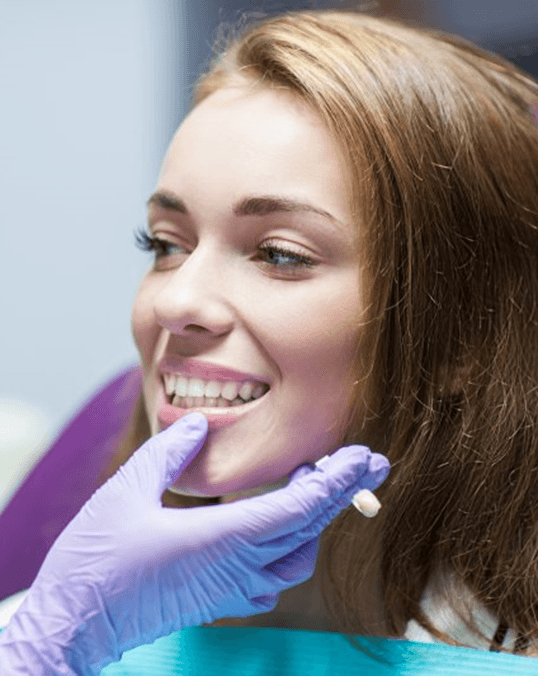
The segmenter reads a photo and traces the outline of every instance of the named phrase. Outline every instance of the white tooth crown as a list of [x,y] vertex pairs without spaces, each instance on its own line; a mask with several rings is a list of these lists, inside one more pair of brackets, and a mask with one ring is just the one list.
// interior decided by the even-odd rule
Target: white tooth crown
[[166,373],[164,375],[165,391],[168,396],[174,394],[175,390],[175,378],[172,374]]
[[247,401],[261,397],[267,391],[268,386],[264,384],[251,381],[228,381],[206,380],[199,378],[188,378],[169,373],[164,373],[165,392],[169,396],[175,395],[180,397],[199,398],[208,398],[216,400],[220,397],[230,402],[234,400],[239,396],[243,401]]
[[251,398],[254,387],[254,383],[248,381],[243,384],[239,390],[239,396],[245,401]]
[[188,380],[187,391],[187,396],[196,397],[203,397],[205,389],[205,382],[198,378],[191,378]]
[[218,398],[220,395],[222,387],[220,383],[216,381],[212,380],[206,383],[205,388],[205,397],[212,398]]
[[188,388],[188,379],[178,376],[175,379],[175,393],[179,396],[183,397],[187,396]]
[[238,383],[232,381],[228,381],[223,385],[221,395],[225,400],[231,401],[237,397],[239,386],[238,388]]

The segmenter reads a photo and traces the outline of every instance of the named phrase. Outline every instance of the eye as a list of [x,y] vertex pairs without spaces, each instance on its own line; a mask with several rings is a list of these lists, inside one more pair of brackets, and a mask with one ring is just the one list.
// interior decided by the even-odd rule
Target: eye
[[167,256],[172,255],[170,248],[178,249],[183,253],[182,248],[165,240],[155,237],[150,236],[144,229],[141,228],[135,232],[135,245],[140,249],[147,252],[153,251],[155,256],[155,260],[158,260]]
[[279,244],[274,244],[267,242],[258,247],[259,254],[259,258],[265,265],[293,274],[309,268],[314,268],[317,264],[314,260],[300,251],[286,248]]

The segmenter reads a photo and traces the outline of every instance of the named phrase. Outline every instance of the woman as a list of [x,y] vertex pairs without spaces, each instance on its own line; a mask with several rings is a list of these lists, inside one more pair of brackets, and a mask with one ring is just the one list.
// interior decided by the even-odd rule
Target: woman
[[[323,536],[314,579],[299,588],[283,591],[277,606],[249,620],[250,624],[403,638],[536,655],[537,552],[538,386],[538,230],[537,219],[538,131],[532,111],[538,92],[535,82],[506,62],[457,38],[355,13],[301,12],[268,19],[252,27],[224,50],[197,85],[193,109],[174,137],[149,206],[148,232],[138,235],[142,246],[155,252],[155,264],[141,284],[133,312],[133,329],[144,373],[144,389],[116,467],[147,439],[194,409],[206,414],[211,432],[203,451],[186,467],[164,498],[177,507],[225,502],[275,488],[299,465],[313,462],[344,444],[364,444],[389,458],[394,469],[378,494],[384,507],[375,519],[361,521],[353,509],[344,510]],[[246,624],[229,613],[220,625]]]

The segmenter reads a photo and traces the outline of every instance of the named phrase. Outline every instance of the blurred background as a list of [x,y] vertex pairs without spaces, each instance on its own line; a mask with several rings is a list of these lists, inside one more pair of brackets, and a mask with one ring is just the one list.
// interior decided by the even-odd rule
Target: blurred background
[[0,0],[0,79],[2,102],[0,109],[0,316],[4,317],[0,340],[0,511],[32,465],[87,398],[118,371],[138,361],[130,332],[130,309],[139,281],[151,260],[134,246],[133,230],[145,222],[145,202],[155,185],[163,153],[187,109],[192,85],[211,55],[211,46],[221,22],[236,24],[244,12],[270,14],[296,9],[354,7],[374,14],[399,17],[462,35],[503,56],[538,77],[538,0],[382,0],[370,2],[201,0]]

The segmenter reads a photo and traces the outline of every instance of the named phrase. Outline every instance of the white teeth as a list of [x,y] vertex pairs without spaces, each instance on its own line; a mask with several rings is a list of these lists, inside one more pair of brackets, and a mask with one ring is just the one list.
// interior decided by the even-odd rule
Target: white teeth
[[181,408],[222,408],[240,406],[244,404],[244,400],[237,396],[232,402],[222,397],[215,398],[197,397],[180,397],[176,394],[171,402],[173,406]]
[[251,381],[246,381],[241,387],[239,390],[239,396],[245,401],[249,400],[251,398],[252,392],[254,388],[254,383],[250,382]]
[[237,397],[238,391],[238,384],[231,381],[227,381],[222,388],[221,397],[229,401],[233,400]]
[[218,398],[221,393],[222,384],[214,380],[210,380],[205,386],[205,391],[204,393],[206,397],[213,398]]
[[171,395],[174,393],[175,389],[175,382],[176,378],[173,374],[165,373],[164,376],[165,386],[165,390],[167,395]]
[[176,394],[171,402],[173,406],[181,408],[192,408],[196,407],[200,408],[205,407],[227,407],[231,405],[228,401],[220,397],[214,399],[202,397],[181,397]]
[[188,388],[188,380],[183,377],[177,376],[176,380],[175,391],[177,396],[183,397],[187,396]]
[[255,399],[259,398],[264,394],[265,390],[264,386],[260,384],[259,384],[254,387],[254,388],[251,395],[253,399]]
[[168,373],[163,373],[166,396],[173,397],[173,405],[189,407],[221,407],[231,405],[239,405],[262,396],[268,389],[268,385],[247,380],[238,382],[232,381],[205,380],[201,378],[190,378]]
[[187,396],[194,397],[204,397],[205,385],[204,381],[200,379],[194,378],[190,378],[188,381]]

